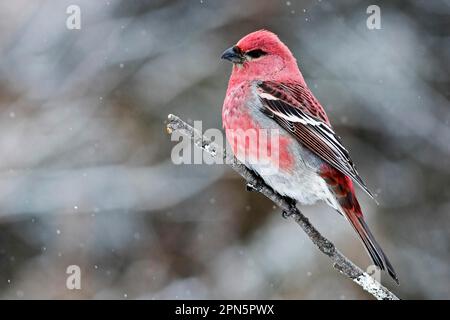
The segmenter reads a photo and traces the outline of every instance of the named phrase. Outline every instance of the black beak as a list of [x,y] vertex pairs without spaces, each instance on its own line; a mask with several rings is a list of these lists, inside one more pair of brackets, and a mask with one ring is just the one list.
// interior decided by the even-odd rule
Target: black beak
[[232,63],[236,63],[241,64],[244,62],[244,57],[241,51],[237,46],[232,46],[234,47],[229,48],[222,53],[221,59],[223,59],[231,61]]

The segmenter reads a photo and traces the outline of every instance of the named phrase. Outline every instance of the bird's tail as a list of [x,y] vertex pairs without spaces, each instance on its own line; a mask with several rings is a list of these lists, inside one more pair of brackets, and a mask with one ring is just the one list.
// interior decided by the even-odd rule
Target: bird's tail
[[380,246],[376,241],[365,221],[358,201],[355,195],[352,180],[344,175],[339,175],[335,174],[324,176],[326,182],[327,182],[330,189],[334,194],[342,210],[341,211],[345,216],[359,236],[372,259],[375,265],[379,267],[382,270],[386,270],[390,276],[394,279],[397,284],[399,283],[396,273],[392,265]]
[[363,243],[376,266],[377,266],[382,270],[386,270],[390,276],[394,279],[397,284],[399,283],[396,273],[392,265],[387,257],[379,245],[376,241],[369,228],[365,222],[363,216],[349,209],[343,208],[345,215],[355,230],[358,234]]

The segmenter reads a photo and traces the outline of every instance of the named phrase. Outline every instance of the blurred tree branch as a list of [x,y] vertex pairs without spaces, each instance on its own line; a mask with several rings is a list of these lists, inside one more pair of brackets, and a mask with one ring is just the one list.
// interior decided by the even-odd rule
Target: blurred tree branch
[[252,189],[261,193],[278,205],[283,211],[299,225],[319,250],[330,258],[333,262],[333,267],[346,276],[355,282],[365,290],[379,300],[399,300],[396,296],[386,288],[357,266],[339,251],[332,242],[327,239],[310,223],[309,219],[304,216],[296,206],[293,201],[279,195],[272,189],[261,179],[233,156],[227,155],[223,149],[218,146],[191,126],[176,116],[170,114],[168,117],[167,130],[169,134],[176,131],[193,140],[194,144],[216,159],[221,158],[227,164],[244,178]]

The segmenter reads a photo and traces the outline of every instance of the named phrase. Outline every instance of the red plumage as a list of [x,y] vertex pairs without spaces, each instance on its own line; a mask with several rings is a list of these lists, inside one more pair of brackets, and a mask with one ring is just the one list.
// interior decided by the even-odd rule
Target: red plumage
[[[372,195],[357,172],[348,152],[342,144],[340,138],[336,135],[324,110],[307,85],[290,50],[274,34],[264,29],[250,34],[241,39],[235,46],[225,51],[222,57],[233,62],[233,69],[230,79],[224,104],[222,116],[228,139],[236,156],[257,173],[277,192],[304,204],[311,204],[319,200],[325,201],[345,216],[358,234],[377,267],[386,270],[398,282],[394,269],[386,256],[374,238],[364,220],[361,208],[355,194],[353,182],[357,182],[371,197]],[[261,158],[262,151],[250,151],[247,139],[240,140],[236,129],[261,131],[275,129],[280,131],[279,144],[269,143],[265,145],[261,144],[259,135],[255,135],[256,146],[278,151],[279,161],[268,161],[273,166],[277,166],[276,174],[264,175],[261,164],[266,158]],[[252,162],[242,155],[250,155]]]

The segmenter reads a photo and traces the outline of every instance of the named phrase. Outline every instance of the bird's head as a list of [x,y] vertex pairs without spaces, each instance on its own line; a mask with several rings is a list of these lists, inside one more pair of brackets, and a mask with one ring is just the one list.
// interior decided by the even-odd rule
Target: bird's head
[[304,81],[297,66],[296,60],[286,45],[280,41],[277,35],[267,30],[260,30],[249,34],[244,37],[235,45],[224,51],[221,58],[233,62],[232,80],[241,81],[252,80]]

